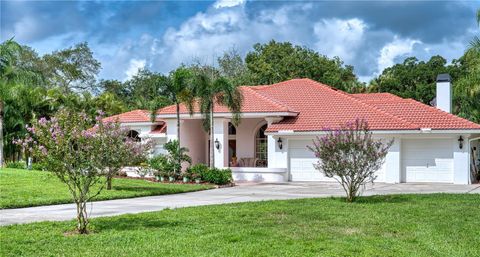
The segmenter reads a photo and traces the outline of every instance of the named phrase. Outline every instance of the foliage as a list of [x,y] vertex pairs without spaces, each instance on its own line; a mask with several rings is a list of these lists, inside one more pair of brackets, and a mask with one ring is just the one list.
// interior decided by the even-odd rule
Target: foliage
[[[120,123],[116,122],[102,122],[103,125],[95,127],[95,133],[97,134],[97,138],[104,144],[112,147],[106,147],[98,158],[100,158],[100,161],[106,165],[105,175],[107,179],[107,190],[112,190],[112,184],[113,176],[117,175],[123,167],[137,165],[147,160],[147,157],[153,147],[152,141],[137,142],[133,139],[127,136],[129,129],[120,127]],[[101,122],[101,117],[99,117],[97,122]]]
[[357,91],[356,87],[364,87],[358,81],[353,71],[353,66],[346,65],[337,57],[330,59],[308,48],[299,46],[295,46],[288,42],[277,42],[273,40],[265,44],[256,44],[253,46],[254,50],[246,55],[245,61],[250,77],[252,85],[267,84],[272,84],[295,78],[309,78],[317,81],[348,92]]
[[253,85],[255,84],[251,79],[252,76],[249,71],[244,61],[236,49],[234,47],[228,51],[224,52],[222,56],[217,59],[219,71],[220,75],[230,80],[230,82],[236,85]]
[[[106,126],[98,117],[96,121],[90,119],[85,113],[78,113],[66,110],[62,110],[49,120],[42,118],[34,122],[32,126],[27,128],[29,135],[24,139],[16,142],[32,154],[34,158],[42,161],[47,169],[57,176],[68,188],[77,207],[77,229],[79,233],[88,233],[88,221],[87,203],[101,193],[103,185],[96,189],[95,185],[103,183],[102,178],[104,172],[111,164],[110,159],[106,159],[102,156],[107,152],[112,155],[119,154],[114,150],[123,147],[120,145],[112,145],[111,137],[116,133],[117,127],[113,126]],[[95,128],[91,127],[95,122],[97,123]]]
[[218,185],[223,185],[231,183],[233,179],[232,178],[232,171],[229,169],[225,169],[211,168],[207,169],[199,168],[200,176],[202,181],[215,184]]
[[174,175],[174,171],[173,173],[175,163],[171,162],[167,156],[168,155],[159,155],[152,158],[148,161],[149,167],[155,170],[155,175],[162,177],[166,177]]
[[[241,109],[243,102],[243,96],[239,90],[237,85],[233,84],[227,79],[223,77],[215,77],[201,70],[197,70],[194,77],[192,93],[194,99],[199,106],[199,110],[203,118],[203,127],[208,132],[213,131],[213,111],[216,104],[226,106],[232,114],[232,122],[235,126],[239,124],[241,116]],[[213,145],[212,143],[210,146],[210,163],[212,167],[214,162]],[[192,114],[193,112],[193,104],[186,105]],[[210,133],[210,141],[214,143],[214,133]]]
[[208,166],[202,163],[200,163],[190,167],[187,169],[187,173],[194,179],[200,179],[202,178],[202,174],[206,174],[208,172],[209,168]]
[[367,122],[358,118],[354,122],[350,122],[336,130],[328,131],[326,135],[319,138],[313,141],[313,146],[307,146],[311,150],[319,160],[314,167],[329,178],[333,178],[339,182],[343,188],[347,196],[347,201],[352,202],[360,193],[361,188],[368,183],[373,182],[376,178],[375,172],[381,168],[390,147],[393,141],[386,144],[379,140],[375,140],[369,130]]
[[456,78],[459,71],[455,66],[446,66],[447,62],[442,56],[433,56],[429,61],[425,62],[413,57],[406,58],[403,63],[387,68],[376,78],[372,81],[372,85],[368,88],[370,92],[387,92],[406,98],[412,98],[429,105],[435,96],[436,80],[437,75],[443,73],[450,73],[454,79]]
[[53,53],[44,55],[42,58],[41,67],[45,78],[47,78],[49,85],[60,87],[66,92],[78,90],[89,90],[96,91],[98,90],[95,83],[96,76],[100,70],[101,66],[100,62],[95,59],[86,41],[69,48],[53,52]]
[[164,144],[164,149],[168,152],[167,157],[169,162],[170,162],[169,166],[174,168],[173,169],[173,175],[175,176],[179,176],[180,174],[181,169],[181,165],[185,163],[190,164],[192,162],[191,158],[188,154],[189,150],[185,147],[180,147],[180,144],[178,140],[172,140]]
[[[73,203],[71,195],[68,189],[56,177],[52,172],[39,171],[35,170],[30,171],[17,169],[0,169],[0,209],[11,208],[17,208],[46,205]],[[94,201],[129,198],[145,196],[162,195],[188,192],[209,189],[213,186],[206,184],[200,185],[178,184],[170,184],[154,183],[140,179],[122,178],[117,178],[111,190],[104,190],[98,195],[91,200]],[[102,177],[102,182],[94,186],[97,189],[105,184],[105,179]]]
[[453,82],[453,89],[454,101],[453,112],[461,117],[463,117],[477,123],[480,123],[480,48],[470,48],[456,63],[461,67],[465,74]]
[[20,162],[6,162],[5,168],[6,166],[6,168],[17,169],[26,169],[27,167],[27,166],[26,162],[22,161],[18,161]]

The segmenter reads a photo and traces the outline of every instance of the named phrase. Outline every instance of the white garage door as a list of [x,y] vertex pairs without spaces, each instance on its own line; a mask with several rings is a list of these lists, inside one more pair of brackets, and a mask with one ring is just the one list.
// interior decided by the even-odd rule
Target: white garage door
[[453,182],[453,147],[451,139],[402,139],[402,169],[404,178],[406,182]]
[[[290,181],[337,181],[334,179],[325,177],[320,171],[316,170],[313,166],[318,160],[311,151],[307,149],[307,145],[312,145],[312,140],[289,140],[289,161]],[[376,172],[377,178],[374,182],[383,182],[385,177],[385,165],[380,169],[380,170]]]

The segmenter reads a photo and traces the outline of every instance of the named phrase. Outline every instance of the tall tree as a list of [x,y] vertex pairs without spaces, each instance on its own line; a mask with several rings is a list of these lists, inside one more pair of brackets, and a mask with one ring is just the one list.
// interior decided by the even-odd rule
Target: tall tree
[[[174,103],[169,98],[164,96],[167,92],[167,88],[170,84],[170,80],[167,76],[144,69],[138,71],[138,73],[129,80],[124,83],[125,87],[118,91],[126,93],[123,98],[130,109],[153,109],[162,107]],[[122,97],[121,93],[118,97]]]
[[12,39],[3,42],[0,46],[0,166],[4,165],[4,154],[3,150],[4,144],[4,112],[5,102],[9,100],[15,101],[20,99],[16,93],[15,87],[24,84],[37,84],[40,79],[40,75],[37,73],[26,68],[21,61],[21,56],[27,52],[19,44]]
[[[472,40],[471,43],[471,47],[473,48],[480,49],[480,38],[479,36],[475,36]],[[476,17],[477,23],[477,24],[480,28],[480,9],[479,10],[478,8]]]
[[72,47],[47,54],[42,57],[42,70],[50,85],[61,87],[65,92],[76,91],[82,91],[87,90],[96,92],[98,89],[95,80],[97,75],[100,70],[101,66],[100,62],[93,57],[93,53],[86,42],[83,42]]
[[251,74],[250,74],[244,61],[236,49],[234,48],[224,52],[222,56],[217,59],[219,70],[220,75],[230,80],[233,84],[240,85],[251,85],[252,83],[250,78]]
[[[209,151],[210,155],[210,167],[214,168],[214,140],[215,140],[213,131],[214,125],[214,118],[213,114],[215,105],[217,104],[225,106],[233,113],[232,122],[235,126],[239,124],[243,97],[237,86],[233,84],[227,79],[223,77],[218,77],[212,76],[212,73],[196,72],[194,80],[194,91],[195,98],[199,107],[199,110],[203,117],[203,126],[206,131],[210,133],[210,147]],[[193,105],[189,105],[191,113]]]
[[461,70],[454,66],[447,66],[447,62],[442,56],[433,56],[429,61],[425,62],[413,57],[406,58],[404,62],[385,69],[378,77],[373,80],[369,89],[370,92],[389,92],[405,98],[412,98],[429,105],[435,96],[435,85],[437,75],[443,73],[450,73],[454,79],[458,77],[458,75]]
[[[176,146],[178,147],[177,152],[181,152],[181,133],[180,110],[180,106],[183,102],[188,106],[192,106],[193,97],[192,92],[192,71],[184,67],[181,67],[171,72],[168,82],[164,84],[163,91],[159,92],[176,106],[177,132],[177,141]],[[177,159],[178,165],[174,165],[174,173],[176,174],[180,171],[175,169],[181,168],[181,159]],[[152,119],[156,110],[160,106],[155,106],[154,110],[152,112]]]
[[345,91],[350,91],[351,87],[356,86],[360,84],[353,72],[353,66],[346,65],[337,57],[330,59],[308,48],[299,46],[295,46],[288,42],[277,42],[273,40],[266,44],[255,44],[253,51],[248,53],[245,59],[246,64],[253,84],[271,84],[295,78],[309,78]]

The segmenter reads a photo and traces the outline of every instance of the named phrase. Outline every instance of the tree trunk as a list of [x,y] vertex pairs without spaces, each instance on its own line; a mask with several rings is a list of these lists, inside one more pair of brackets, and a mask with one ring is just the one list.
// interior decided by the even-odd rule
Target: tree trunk
[[77,210],[77,230],[79,234],[88,234],[88,228],[87,230],[88,222],[87,210],[86,205],[87,203],[81,200],[80,200],[76,202]]
[[[180,129],[180,106],[178,102],[176,103],[177,121],[177,133],[178,148],[177,150],[179,154],[180,152],[181,144]],[[181,161],[179,157],[178,160],[178,166],[181,167]],[[177,174],[177,171],[174,169],[175,174]],[[179,170],[178,175],[180,172]]]
[[3,102],[0,98],[0,167],[3,167],[4,163],[4,157],[3,134]]
[[112,189],[112,185],[113,177],[111,176],[107,176],[107,183],[106,188],[107,190],[111,190]]
[[210,168],[214,168],[214,163],[215,159],[214,154],[215,145],[214,138],[214,119],[213,115],[214,111],[213,112],[214,107],[214,103],[212,100],[212,104],[210,112],[210,150],[209,148],[210,154]]

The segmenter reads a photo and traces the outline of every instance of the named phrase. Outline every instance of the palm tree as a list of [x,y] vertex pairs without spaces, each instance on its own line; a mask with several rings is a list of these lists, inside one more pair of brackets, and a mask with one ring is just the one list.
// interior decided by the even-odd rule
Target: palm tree
[[[480,50],[480,37],[476,36],[472,39],[471,43],[471,47],[475,49]],[[477,18],[477,23],[479,26],[480,28],[480,9],[478,10],[477,11],[477,15],[476,20]]]
[[4,105],[7,99],[12,99],[16,95],[13,89],[16,85],[23,84],[35,83],[40,80],[40,75],[22,66],[19,60],[22,54],[23,48],[16,42],[12,38],[0,44],[0,168],[4,163],[4,154],[3,150],[4,146],[3,130],[4,122]]
[[[233,84],[223,77],[214,78],[213,76],[209,76],[206,72],[199,72],[195,75],[194,84],[194,96],[199,106],[199,110],[203,117],[203,126],[206,131],[210,133],[210,147],[209,151],[210,159],[210,167],[214,168],[214,151],[213,149],[214,135],[213,131],[214,121],[213,113],[215,104],[224,105],[232,112],[232,122],[235,126],[239,124],[243,97],[237,86]],[[193,111],[193,106],[191,103],[188,107],[191,114]]]
[[[165,105],[165,99],[167,99],[173,103],[176,107],[177,131],[177,138],[178,144],[174,144],[178,147],[177,152],[181,152],[180,119],[180,106],[183,102],[190,107],[192,101],[191,92],[191,83],[192,73],[188,69],[184,67],[180,67],[171,73],[169,78],[164,79],[166,80],[161,80],[162,86],[159,86],[161,92],[159,92],[163,97],[159,98],[152,107],[152,121],[156,120],[155,119],[155,113],[159,106]],[[174,168],[181,167],[182,159],[177,159],[178,165]],[[177,169],[173,171],[177,174]]]

